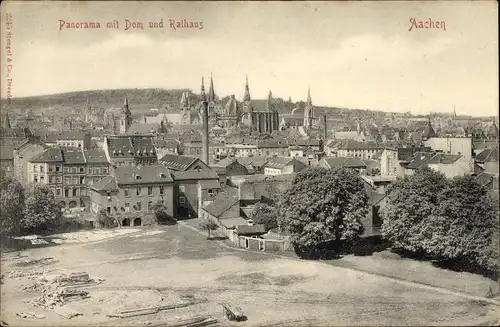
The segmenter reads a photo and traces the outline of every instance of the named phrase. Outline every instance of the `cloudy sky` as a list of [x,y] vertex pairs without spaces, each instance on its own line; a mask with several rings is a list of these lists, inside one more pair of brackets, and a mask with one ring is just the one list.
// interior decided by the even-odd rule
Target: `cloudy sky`
[[[309,85],[314,104],[418,113],[434,111],[452,112],[455,104],[458,114],[495,115],[498,111],[498,23],[496,2],[413,3],[399,2],[378,3],[364,2],[310,2],[276,3],[244,2],[164,3],[129,2],[19,3],[12,2],[2,4],[2,50],[6,41],[5,17],[8,12],[12,15],[12,96],[38,95],[80,90],[119,88],[190,88],[199,93],[201,75],[213,74],[216,93],[221,96],[235,94],[237,98],[243,97],[245,74],[249,77],[252,98],[265,98],[270,89],[275,96],[287,98],[291,95],[293,101],[305,99]],[[144,22],[164,20],[164,29],[125,29],[125,19]],[[409,29],[411,19],[445,21],[446,29]],[[102,24],[100,29],[60,29],[60,19],[69,22],[93,21]],[[203,23],[203,29],[170,29],[169,19]],[[106,29],[106,21],[120,20],[120,29]],[[6,57],[2,51],[2,85],[5,81]],[[2,97],[6,96],[6,88],[2,87]]]

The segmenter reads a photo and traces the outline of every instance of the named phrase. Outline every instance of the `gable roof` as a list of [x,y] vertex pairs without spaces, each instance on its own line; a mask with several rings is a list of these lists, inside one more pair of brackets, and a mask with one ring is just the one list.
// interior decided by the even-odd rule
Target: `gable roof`
[[137,135],[132,136],[113,136],[107,137],[106,141],[106,145],[108,149],[109,156],[113,158],[138,158],[136,157],[156,159],[156,151],[153,143],[153,139],[151,136]]
[[75,150],[63,150],[62,152],[64,160],[65,163],[72,164],[84,164],[85,162],[85,158],[82,150],[81,149]]
[[426,164],[452,164],[464,156],[456,154],[450,154],[438,153],[426,162],[428,163]]
[[43,152],[35,156],[29,160],[30,162],[35,163],[57,162],[62,162],[64,161],[62,151],[58,148],[48,148]]
[[340,157],[325,157],[323,160],[326,162],[329,167],[333,169],[348,168],[355,168],[366,169],[366,164],[362,161],[356,158]]
[[208,180],[202,180],[198,181],[198,185],[199,184],[201,189],[220,189],[221,187],[220,182],[217,180],[210,179]]
[[91,189],[97,191],[114,191],[118,189],[117,186],[116,181],[114,176],[106,176],[98,182],[90,186]]
[[84,155],[87,163],[108,163],[104,150],[100,149],[91,149],[89,150],[84,150]]
[[488,162],[498,162],[499,155],[498,154],[498,147],[496,148],[488,149],[484,149],[484,150],[477,154],[475,158],[477,162],[483,163]]
[[126,133],[130,135],[137,134],[143,135],[148,134],[156,134],[158,129],[159,125],[155,123],[134,123],[127,129]]
[[224,192],[220,193],[215,197],[214,201],[203,209],[212,215],[217,218],[225,212],[231,208],[231,207],[239,202],[238,190],[233,188],[225,188]]
[[284,168],[284,167],[292,164],[299,163],[302,165],[306,165],[301,162],[293,158],[287,157],[276,157],[269,159],[265,165],[263,166],[271,168],[280,169]]
[[116,181],[118,185],[123,184],[157,184],[173,182],[170,172],[165,166],[161,165],[145,165],[136,167],[128,166],[124,166],[118,167],[114,170]]
[[171,173],[173,180],[177,181],[184,180],[196,180],[213,179],[217,179],[217,181],[219,177],[215,171],[211,170],[205,170],[201,171],[175,171],[171,172]]
[[236,225],[235,228],[238,235],[261,235],[266,233],[265,226],[261,224],[257,224],[253,225]]
[[435,152],[416,152],[412,159],[405,167],[405,168],[410,169],[416,169],[427,163],[430,159],[434,157],[436,154]]
[[172,170],[183,171],[189,168],[193,163],[197,161],[201,161],[200,159],[193,157],[181,155],[171,154],[166,154],[160,159],[160,163]]

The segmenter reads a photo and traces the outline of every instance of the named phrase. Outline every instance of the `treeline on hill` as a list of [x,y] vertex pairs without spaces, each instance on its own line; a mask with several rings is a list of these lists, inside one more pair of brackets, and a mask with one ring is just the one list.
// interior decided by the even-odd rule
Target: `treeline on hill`
[[37,185],[26,189],[17,181],[4,177],[2,173],[0,176],[0,213],[0,240],[4,241],[9,236],[16,236],[37,233],[41,233],[48,232],[60,226],[62,219],[62,212],[58,203],[56,203],[54,195],[48,187]]
[[[420,259],[431,259],[440,266],[483,273],[491,276],[497,274],[499,255],[499,227],[498,204],[472,176],[466,176],[447,179],[444,175],[429,168],[418,169],[414,175],[398,179],[387,191],[387,205],[382,209],[383,227],[383,238],[393,250],[407,256]],[[320,168],[313,168],[300,172],[285,192],[263,203],[256,205],[252,216],[255,223],[264,224],[266,229],[279,228],[290,235],[290,240],[297,254],[304,258],[317,258],[334,257],[341,253],[352,253],[363,241],[361,237],[364,232],[363,221],[366,217],[369,209],[368,197],[363,181],[357,173],[343,169],[337,171]]]
[[188,89],[172,90],[147,88],[149,89],[121,89],[80,91],[48,95],[17,98],[12,98],[10,102],[5,104],[5,110],[20,108],[18,109],[62,107],[69,108],[77,106],[85,105],[88,98],[92,106],[107,108],[119,108],[123,106],[125,95],[126,95],[132,108],[134,104],[146,104],[156,108],[164,108],[168,104],[179,104],[183,92],[189,91]]

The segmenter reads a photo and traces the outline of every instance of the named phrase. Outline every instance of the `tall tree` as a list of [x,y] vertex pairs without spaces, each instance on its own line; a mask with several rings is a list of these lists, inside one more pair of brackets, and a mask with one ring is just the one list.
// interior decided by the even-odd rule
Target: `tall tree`
[[383,220],[382,231],[383,237],[392,242],[394,248],[402,249],[417,252],[425,252],[424,244],[424,240],[430,238],[429,231],[426,227],[430,220],[434,219],[433,214],[441,199],[440,193],[448,187],[448,181],[444,175],[427,167],[416,170],[414,175],[399,179],[390,186],[387,192],[387,205],[381,210]]
[[457,177],[450,181],[448,187],[439,194],[439,200],[435,211],[424,228],[424,234],[430,236],[423,241],[423,246],[427,252],[449,259],[465,259],[470,262],[474,262],[488,269],[488,261],[484,258],[495,256],[495,232],[498,232],[498,206],[489,196],[485,188],[480,185],[473,176],[468,175]]
[[290,188],[285,191],[280,198],[277,207],[280,226],[291,235],[291,241],[295,248],[301,252],[308,252],[315,251],[319,245],[325,242],[334,240],[338,245],[342,237],[349,241],[356,241],[364,231],[362,221],[368,212],[368,199],[362,179],[352,170],[342,169],[337,171],[323,168],[314,168],[301,171],[294,179]]
[[214,231],[218,229],[219,227],[218,223],[212,219],[206,219],[201,222],[200,227],[203,230],[207,231],[208,235],[208,237],[206,238],[210,239],[211,237],[211,231]]
[[1,220],[0,230],[1,236],[11,235],[18,236],[21,230],[21,224],[25,203],[25,191],[23,186],[18,182],[12,182],[1,190],[0,203],[0,222]]
[[56,203],[54,195],[48,187],[44,186],[35,186],[29,195],[26,200],[26,205],[24,211],[24,216],[22,221],[25,232],[35,232],[46,231],[58,225],[62,219],[62,214],[60,206]]
[[261,202],[256,204],[252,212],[251,216],[253,221],[258,224],[263,224],[267,230],[273,229],[278,227],[277,214],[276,209],[272,204]]

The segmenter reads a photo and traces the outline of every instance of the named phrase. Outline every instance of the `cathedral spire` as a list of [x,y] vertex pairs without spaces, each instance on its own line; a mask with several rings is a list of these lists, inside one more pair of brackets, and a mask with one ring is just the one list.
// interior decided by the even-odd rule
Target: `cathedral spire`
[[215,93],[214,89],[213,80],[212,74],[211,73],[210,81],[208,97],[208,101],[210,102],[215,101]]
[[206,101],[205,89],[204,84],[204,78],[202,75],[201,84],[201,90],[200,95],[201,101]]
[[311,94],[310,91],[310,87],[308,87],[307,103],[308,104],[312,104]]
[[273,91],[269,90],[267,102],[267,110],[270,111],[272,110],[272,92]]
[[251,99],[249,90],[248,77],[247,75],[246,78],[245,91],[243,100],[246,101],[250,101]]

